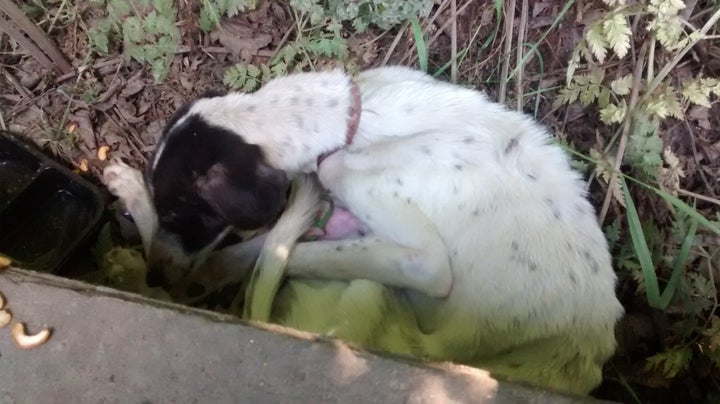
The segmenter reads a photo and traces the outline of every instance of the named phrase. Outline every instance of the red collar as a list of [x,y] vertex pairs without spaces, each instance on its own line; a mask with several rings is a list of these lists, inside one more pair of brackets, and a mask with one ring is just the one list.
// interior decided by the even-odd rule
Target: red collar
[[361,98],[359,89],[356,83],[353,82],[350,90],[352,98],[352,103],[349,110],[348,125],[345,140],[345,145],[323,154],[318,157],[317,165],[319,167],[322,161],[334,153],[351,144],[357,131],[359,124],[361,113]]

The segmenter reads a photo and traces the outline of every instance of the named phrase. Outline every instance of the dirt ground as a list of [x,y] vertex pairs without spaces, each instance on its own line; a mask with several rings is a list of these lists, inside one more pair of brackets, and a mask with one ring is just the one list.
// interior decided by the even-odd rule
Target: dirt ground
[[[183,44],[174,57],[166,81],[156,84],[149,69],[134,61],[125,59],[121,45],[112,43],[108,54],[90,53],[86,31],[103,11],[87,1],[75,1],[75,17],[55,24],[48,37],[80,72],[61,73],[56,69],[48,69],[6,35],[0,35],[0,125],[30,138],[47,152],[95,183],[105,163],[98,156],[98,149],[108,145],[110,158],[120,158],[137,167],[143,167],[161,132],[165,121],[184,103],[207,90],[225,90],[223,76],[225,69],[239,62],[266,63],[296,24],[287,7],[271,1],[257,11],[223,19],[223,29],[204,34],[199,28],[197,18],[198,2],[177,2]],[[683,315],[650,309],[643,294],[637,294],[637,282],[628,274],[620,273],[619,295],[628,313],[618,327],[619,351],[606,367],[605,382],[593,393],[597,397],[633,403],[633,393],[643,402],[694,402],[718,398],[720,371],[709,362],[694,365],[671,380],[645,370],[645,359],[668,346],[668,328]],[[601,138],[608,139],[613,135],[608,127],[600,122],[596,111],[576,104],[558,108],[552,106],[558,88],[564,84],[567,61],[592,16],[590,2],[578,2],[582,6],[572,7],[562,23],[552,30],[538,48],[543,60],[542,67],[535,58],[525,67],[522,87],[526,93],[545,88],[538,100],[529,97],[522,107],[583,154]],[[668,120],[662,132],[663,143],[675,152],[685,173],[682,183],[683,190],[717,199],[720,190],[720,103],[715,102],[710,109],[690,108],[685,120]],[[480,46],[495,28],[493,1],[473,1],[457,15],[457,46],[464,50],[480,24],[481,28],[467,55],[458,68],[458,82],[471,84],[498,99],[503,32],[485,48]],[[361,35],[346,31],[351,57],[362,68],[384,63],[415,64],[412,31],[405,29],[395,47],[391,46],[398,29],[387,33],[373,29]],[[677,80],[702,72],[711,77],[720,75],[717,43],[703,43],[696,51],[690,52],[671,74]],[[452,34],[443,26],[451,17],[449,10],[433,13],[434,23],[425,25],[432,40],[429,44],[430,71],[450,59]],[[536,42],[551,25],[563,3],[549,0],[531,2],[526,41]],[[666,208],[639,192],[635,197],[639,211],[663,224],[669,214]],[[599,210],[607,190],[595,181],[591,185],[592,201]],[[697,199],[697,209],[712,218],[717,210],[717,204]],[[623,208],[612,203],[606,224],[623,215]],[[515,106],[516,81],[507,85],[507,102]],[[48,16],[35,16],[37,24],[46,31],[50,24]]]

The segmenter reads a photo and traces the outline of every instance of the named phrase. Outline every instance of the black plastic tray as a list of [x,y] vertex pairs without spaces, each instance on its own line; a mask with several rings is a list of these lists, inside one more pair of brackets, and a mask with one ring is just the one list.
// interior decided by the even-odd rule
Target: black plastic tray
[[56,272],[65,261],[97,226],[104,210],[104,198],[98,188],[63,166],[53,161],[36,149],[11,133],[0,131],[0,254],[10,258],[16,265],[24,268],[47,272]]

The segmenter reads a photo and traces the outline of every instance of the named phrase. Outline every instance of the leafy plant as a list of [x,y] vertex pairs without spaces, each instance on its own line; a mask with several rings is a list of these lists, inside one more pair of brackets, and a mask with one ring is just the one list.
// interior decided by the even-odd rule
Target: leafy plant
[[243,11],[256,8],[256,0],[203,0],[199,16],[199,22],[200,26],[203,31],[210,31],[214,26],[218,26],[220,21],[220,16],[225,15],[232,17]]
[[107,15],[88,31],[88,35],[91,45],[96,51],[108,53],[111,40],[117,37],[121,37],[126,60],[134,59],[142,63],[148,63],[151,67],[155,81],[162,81],[168,74],[170,62],[180,42],[180,32],[176,25],[176,10],[171,0],[93,0],[107,8]]
[[668,349],[647,359],[646,370],[654,370],[659,372],[667,378],[673,378],[677,376],[679,372],[686,370],[689,366],[693,355],[691,350],[689,347],[681,345]]
[[343,38],[337,37],[302,38],[281,48],[269,62],[257,65],[251,64],[238,64],[227,69],[223,80],[224,84],[234,89],[240,89],[246,92],[253,91],[266,82],[275,77],[291,72],[301,71],[308,66],[311,60],[322,58],[338,59],[343,62],[347,62],[347,44]]
[[290,0],[290,6],[299,14],[297,23],[298,29],[297,38],[279,49],[267,63],[257,64],[239,64],[228,69],[224,76],[224,83],[234,89],[241,89],[245,91],[252,91],[271,79],[283,74],[305,70],[318,60],[331,60],[351,71],[355,68],[355,62],[349,59],[348,45],[341,33],[343,23],[350,23],[355,30],[361,32],[373,25],[386,29],[427,12],[432,4],[431,0],[415,0],[402,2],[381,0],[352,1],[348,0]]
[[325,22],[330,21],[335,25],[346,21],[351,23],[353,28],[359,32],[363,32],[371,25],[375,25],[382,29],[388,29],[413,17],[426,13],[432,4],[432,0],[413,0],[405,1],[383,0],[291,0],[290,5],[299,12],[308,16],[311,25],[315,25]]
[[[579,99],[586,106],[597,101],[601,121],[609,125],[623,122],[628,112],[629,98],[634,85],[639,85],[640,102],[635,108],[649,119],[671,117],[681,119],[689,104],[694,104],[709,107],[709,96],[720,94],[720,84],[717,79],[698,77],[678,87],[669,81],[657,81],[661,76],[653,76],[655,69],[654,50],[656,42],[666,51],[671,53],[695,43],[702,37],[698,31],[685,32],[688,26],[678,13],[686,7],[682,0],[657,0],[641,1],[629,4],[622,0],[603,0],[611,9],[589,26],[582,40],[574,50],[567,70],[566,85],[556,100],[557,105],[571,103]],[[627,20],[632,16],[643,19],[648,34],[644,39],[645,46],[640,50],[650,49],[646,79],[633,84],[633,76],[629,74],[613,77],[606,77],[602,65],[613,54],[619,59],[626,58],[635,37]],[[586,62],[589,73],[575,74],[582,60]],[[647,170],[653,168],[639,165]]]
[[227,69],[224,76],[223,83],[228,86],[234,89],[239,89],[245,92],[250,92],[258,88],[258,86],[272,76],[272,73],[267,65],[260,65],[260,67],[250,64],[238,64]]

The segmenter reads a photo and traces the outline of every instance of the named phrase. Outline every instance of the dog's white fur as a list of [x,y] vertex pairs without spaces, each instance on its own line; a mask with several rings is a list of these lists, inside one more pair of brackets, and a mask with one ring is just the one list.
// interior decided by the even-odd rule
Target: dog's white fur
[[197,101],[190,110],[212,124],[232,130],[248,142],[260,145],[270,165],[295,174],[316,171],[323,186],[372,230],[367,236],[350,240],[298,243],[288,261],[289,276],[328,279],[366,279],[405,289],[423,335],[423,352],[432,359],[479,363],[500,373],[583,394],[600,382],[602,365],[615,350],[614,327],[623,311],[614,291],[616,280],[606,243],[578,174],[571,170],[568,159],[544,129],[527,117],[488,100],[482,93],[436,80],[407,68],[387,67],[362,72],[355,80],[362,95],[362,115],[354,142],[317,165],[317,156],[343,146],[351,102],[351,78],[339,71],[293,75],[273,80],[255,94],[236,94]]

